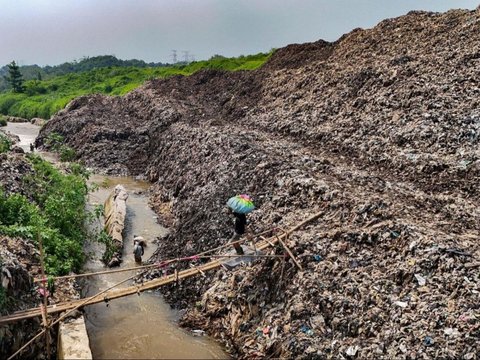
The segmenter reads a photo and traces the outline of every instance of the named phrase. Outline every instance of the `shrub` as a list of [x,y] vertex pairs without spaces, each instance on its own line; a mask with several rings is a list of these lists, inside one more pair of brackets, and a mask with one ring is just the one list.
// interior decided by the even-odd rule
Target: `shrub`
[[10,150],[12,143],[10,139],[5,135],[1,133],[0,134],[0,153],[6,152]]
[[97,236],[97,241],[105,245],[106,248],[104,253],[102,257],[102,261],[106,264],[108,264],[111,260],[114,254],[116,253],[117,249],[113,240],[103,229]]
[[48,89],[43,86],[42,81],[36,80],[31,80],[26,83],[25,88],[25,92],[30,96],[41,94],[46,94]]
[[[36,244],[38,233],[43,241],[46,257],[46,270],[49,275],[60,275],[80,270],[84,257],[82,249],[83,240],[86,236],[85,222],[87,218],[85,207],[87,191],[86,180],[88,173],[77,164],[71,167],[70,174],[63,174],[49,163],[43,160],[38,156],[34,154],[27,156],[34,170],[32,175],[24,176],[24,187],[26,195],[15,194],[8,196],[0,195],[0,233],[11,236],[19,236],[23,238],[30,239]],[[27,196],[33,200],[28,200]]]
[[62,144],[64,140],[63,136],[55,132],[50,132],[47,136],[45,140],[45,144],[47,148],[53,151],[59,151]]
[[18,194],[13,194],[7,197],[0,191],[0,224],[8,226],[11,225],[18,225],[25,226],[39,224],[39,212],[35,205],[28,201],[28,200],[25,196]]
[[10,109],[13,105],[19,101],[19,96],[14,94],[9,93],[5,93],[0,95],[0,113],[4,115],[12,115],[10,111]]
[[75,150],[72,148],[68,146],[64,145],[62,145],[59,150],[60,156],[60,161],[65,162],[73,161],[75,159],[76,155]]

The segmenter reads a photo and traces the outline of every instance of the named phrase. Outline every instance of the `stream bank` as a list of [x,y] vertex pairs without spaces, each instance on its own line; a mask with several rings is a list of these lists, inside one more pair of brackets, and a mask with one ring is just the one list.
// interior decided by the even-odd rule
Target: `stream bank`
[[[179,315],[166,304],[159,293],[152,292],[111,301],[107,306],[102,304],[85,307],[85,318],[93,357],[97,359],[107,358],[111,359],[140,358],[223,358],[229,357],[221,347],[207,337],[196,337],[178,327],[177,322]],[[126,187],[130,195],[127,201],[127,212],[126,227],[124,231],[125,243],[122,267],[134,267],[131,239],[136,234],[144,236],[148,242],[144,257],[145,261],[156,249],[155,239],[165,233],[165,229],[158,225],[155,214],[148,208],[148,183],[130,178],[116,178],[92,175],[89,182],[100,184],[98,190],[89,195],[90,206],[103,203],[112,188],[120,183]],[[82,295],[91,295],[136,273],[133,271],[100,276],[83,281]],[[26,123],[7,125],[6,130],[20,136],[20,146],[28,153],[29,144],[34,141],[39,127]],[[105,270],[101,260],[102,244],[95,242],[85,244],[85,250],[88,254],[88,260],[84,267],[85,272]],[[41,153],[45,158],[54,159],[53,154]],[[96,223],[91,230],[100,225]],[[27,342],[28,338],[20,340]]]

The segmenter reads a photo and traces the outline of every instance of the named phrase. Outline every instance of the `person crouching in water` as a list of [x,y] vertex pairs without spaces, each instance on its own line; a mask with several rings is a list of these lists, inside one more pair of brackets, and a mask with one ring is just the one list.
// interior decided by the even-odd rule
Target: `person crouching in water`
[[247,223],[246,219],[246,215],[241,213],[233,212],[233,214],[235,218],[235,223],[234,234],[230,241],[231,242],[233,242],[233,246],[235,249],[237,254],[240,255],[244,255],[244,252],[239,242],[235,243],[236,241],[240,240],[240,239],[245,232],[245,226]]
[[134,245],[133,252],[135,260],[135,262],[140,263],[142,262],[142,257],[144,254],[145,241],[143,237],[135,235],[134,234],[133,245]]

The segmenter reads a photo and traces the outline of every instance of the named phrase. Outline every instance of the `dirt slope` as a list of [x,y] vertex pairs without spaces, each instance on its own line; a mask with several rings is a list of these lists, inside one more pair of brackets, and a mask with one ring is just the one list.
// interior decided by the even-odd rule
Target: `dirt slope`
[[480,118],[479,98],[480,44],[480,11],[456,11],[441,14],[414,12],[400,18],[385,20],[369,31],[357,29],[331,44],[323,42],[290,46],[278,51],[262,69],[250,72],[203,71],[192,76],[153,81],[121,98],[97,96],[79,98],[42,128],[39,145],[50,131],[60,132],[88,166],[110,172],[144,176],[154,183],[152,204],[172,230],[172,236],[161,243],[158,258],[192,254],[224,243],[232,231],[231,219],[221,210],[229,196],[245,191],[254,197],[259,209],[249,216],[251,231],[289,227],[319,210],[325,211],[321,220],[294,234],[288,242],[306,268],[302,273],[288,262],[282,276],[280,260],[262,260],[250,267],[182,283],[165,294],[172,303],[190,307],[183,320],[187,326],[200,326],[222,339],[241,356],[333,357],[390,358],[460,357],[471,360],[479,352],[480,318],[478,310],[480,246],[478,240],[480,212],[478,198]]

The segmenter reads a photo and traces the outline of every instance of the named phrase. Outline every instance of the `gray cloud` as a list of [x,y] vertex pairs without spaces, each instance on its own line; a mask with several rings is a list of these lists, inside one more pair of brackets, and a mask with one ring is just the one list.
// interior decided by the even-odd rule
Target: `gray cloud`
[[182,50],[188,50],[199,59],[204,59],[216,54],[231,56],[267,51],[274,47],[281,47],[291,43],[298,43],[323,39],[332,41],[356,27],[368,28],[385,18],[399,16],[411,10],[445,11],[451,8],[466,8],[473,9],[479,4],[478,0],[405,0],[396,2],[381,0],[179,0],[81,0],[77,1],[39,0],[0,0],[0,66],[14,59],[23,64],[53,65],[87,56],[113,54],[122,59],[138,58],[146,61],[169,62],[172,49],[177,49],[180,55]]

